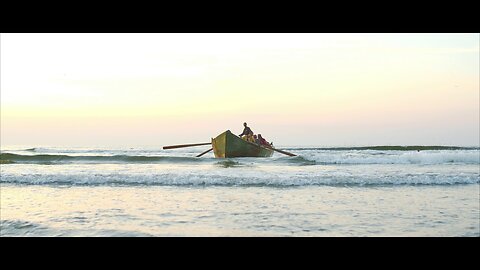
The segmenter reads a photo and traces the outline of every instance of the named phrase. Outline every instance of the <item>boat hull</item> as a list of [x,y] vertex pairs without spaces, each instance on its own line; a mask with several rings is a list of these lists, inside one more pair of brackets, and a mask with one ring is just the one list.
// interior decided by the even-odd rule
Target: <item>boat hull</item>
[[228,130],[214,138],[212,138],[212,147],[216,158],[222,158],[245,157],[272,157],[274,150],[264,147],[258,145],[254,143],[248,142],[233,134]]

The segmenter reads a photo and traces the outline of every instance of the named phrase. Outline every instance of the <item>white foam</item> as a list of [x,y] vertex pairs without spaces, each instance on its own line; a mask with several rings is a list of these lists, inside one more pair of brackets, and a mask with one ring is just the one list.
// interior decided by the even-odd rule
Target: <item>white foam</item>
[[390,151],[386,152],[374,151],[328,151],[308,152],[304,152],[300,155],[307,159],[316,161],[317,163],[336,164],[446,164],[451,163],[474,164],[480,164],[480,150],[440,150],[438,151],[422,151],[418,152],[408,151]]
[[235,174],[224,171],[216,172],[192,172],[176,173],[172,172],[156,173],[99,173],[53,174],[44,173],[40,174],[2,174],[1,183],[39,184],[92,185],[109,185],[113,184],[124,185],[212,185],[245,186],[253,185],[262,186],[298,186],[321,185],[438,185],[471,184],[480,183],[479,174],[474,172],[452,173],[422,173],[392,172],[381,174],[361,172],[352,173],[351,171],[333,171],[309,173],[295,172],[271,173],[254,171],[254,172],[245,171]]

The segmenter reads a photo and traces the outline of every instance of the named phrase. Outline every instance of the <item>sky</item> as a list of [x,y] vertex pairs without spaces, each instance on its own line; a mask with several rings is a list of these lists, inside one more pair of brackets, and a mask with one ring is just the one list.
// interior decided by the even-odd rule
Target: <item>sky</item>
[[154,34],[72,33],[28,34],[2,33],[0,37],[0,103],[1,145],[56,146],[122,146],[127,147],[168,145],[186,143],[206,142],[228,129],[237,134],[243,131],[243,122],[247,122],[252,130],[278,146],[446,145],[480,146],[480,115],[479,60],[480,34],[394,34],[232,33],[182,33]]

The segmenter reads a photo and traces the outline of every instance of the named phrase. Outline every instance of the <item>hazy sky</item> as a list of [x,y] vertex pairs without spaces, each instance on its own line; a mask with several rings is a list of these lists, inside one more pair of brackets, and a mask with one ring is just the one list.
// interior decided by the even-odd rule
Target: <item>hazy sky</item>
[[242,131],[242,123],[246,121],[255,133],[260,133],[277,145],[351,146],[356,145],[479,145],[480,100],[479,77],[479,34],[218,34],[1,34],[1,145],[61,146],[158,146],[181,143],[204,142],[228,129],[238,134]]

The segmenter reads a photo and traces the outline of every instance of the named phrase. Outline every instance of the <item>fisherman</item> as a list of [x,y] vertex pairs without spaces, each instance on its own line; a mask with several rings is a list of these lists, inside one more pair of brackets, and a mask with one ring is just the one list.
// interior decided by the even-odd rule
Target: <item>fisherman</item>
[[247,135],[247,141],[254,143],[255,143],[255,139],[253,134],[249,134],[251,135]]
[[256,141],[255,137],[254,136],[256,135],[254,135],[248,134],[250,135],[245,135],[240,138],[244,140],[246,140],[244,141],[255,143]]
[[253,135],[255,142],[255,143],[260,144],[261,144],[259,139],[258,139],[257,135]]
[[244,129],[242,133],[239,136],[239,137],[251,135],[253,136],[253,131],[248,127],[246,122],[242,125],[244,125]]
[[258,139],[260,143],[260,145],[269,145],[269,143],[263,138],[261,134],[258,134]]

